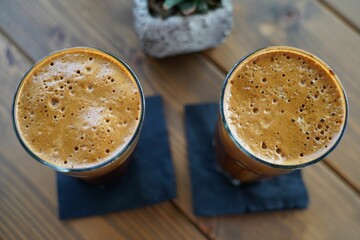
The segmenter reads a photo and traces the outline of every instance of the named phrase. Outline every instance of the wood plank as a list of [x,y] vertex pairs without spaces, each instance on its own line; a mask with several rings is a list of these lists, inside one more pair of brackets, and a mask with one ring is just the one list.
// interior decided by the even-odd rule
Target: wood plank
[[359,13],[360,5],[360,1],[356,0],[344,0],[340,1],[332,0],[317,0],[321,3],[327,6],[328,7],[337,14],[355,29],[360,32],[360,17]]
[[235,15],[235,23],[229,38],[226,43],[215,49],[207,51],[204,55],[208,57],[222,69],[228,71],[236,61],[246,54],[259,48],[270,45],[288,45],[301,48],[313,53],[325,61],[337,73],[343,84],[348,96],[350,109],[349,122],[345,136],[337,148],[329,156],[330,162],[339,172],[343,176],[347,177],[354,187],[360,192],[360,162],[358,158],[360,150],[357,146],[360,141],[360,107],[360,86],[358,77],[360,73],[360,58],[360,37],[335,16],[319,5],[316,1],[264,0],[260,1],[234,1]]
[[357,239],[360,233],[359,223],[360,215],[360,200],[357,194],[350,190],[322,164],[319,164],[304,170],[304,179],[309,191],[310,197],[310,204],[308,209],[304,210],[293,210],[278,212],[242,214],[238,216],[234,216],[207,218],[201,218],[210,228],[215,229],[214,238],[219,239],[345,239]]
[[[169,202],[146,208],[137,210],[100,216],[64,221],[60,221],[57,216],[56,186],[53,172],[45,167],[35,162],[22,148],[15,137],[11,124],[11,118],[10,114],[13,95],[22,76],[32,64],[27,58],[0,33],[0,70],[2,74],[0,93],[0,161],[1,165],[0,172],[0,239],[26,239],[30,238],[39,239],[183,239],[189,237],[196,239],[204,239],[203,235]],[[163,218],[157,219],[160,214]]]
[[[1,214],[0,225],[0,236],[4,236],[5,239],[25,239],[30,236],[41,239],[49,238],[54,239],[62,239],[62,237],[70,239],[78,239],[77,233],[73,230],[71,225],[67,226],[58,221],[56,215],[56,206],[54,202],[45,201],[41,192],[50,181],[50,187],[55,188],[51,182],[53,176],[48,174],[51,171],[44,171],[45,169],[35,164],[37,171],[33,172],[31,167],[27,168],[28,156],[22,149],[15,136],[12,128],[10,115],[13,96],[18,83],[31,64],[7,39],[0,35],[0,70],[2,74],[0,93],[0,127],[1,131],[0,144],[0,160],[1,164],[0,173],[0,197],[0,210]],[[14,171],[15,165],[23,171],[31,175],[31,180],[35,183],[30,185],[30,180],[18,171]],[[55,189],[49,192],[55,199]]]

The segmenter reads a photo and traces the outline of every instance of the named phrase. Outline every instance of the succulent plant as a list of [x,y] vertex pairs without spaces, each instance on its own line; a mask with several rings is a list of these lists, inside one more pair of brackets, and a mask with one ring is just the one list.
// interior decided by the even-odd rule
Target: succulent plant
[[215,9],[221,6],[221,0],[148,0],[151,14],[155,16],[161,16],[162,18],[166,18],[172,15],[190,15],[196,13],[205,13],[210,10]]

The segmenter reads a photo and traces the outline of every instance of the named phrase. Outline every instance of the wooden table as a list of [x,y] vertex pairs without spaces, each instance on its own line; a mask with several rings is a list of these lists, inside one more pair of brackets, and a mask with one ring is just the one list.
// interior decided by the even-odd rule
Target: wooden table
[[[359,15],[360,1],[354,0],[305,0],[301,1],[279,0],[267,0],[255,1],[234,0],[235,24],[227,41],[217,48],[203,52],[159,60],[146,57],[139,48],[139,43],[133,28],[132,1],[114,0],[61,0],[0,0],[0,7],[0,180],[0,239],[342,239],[359,239],[360,233],[360,122],[360,20]],[[184,127],[184,105],[191,103],[214,102],[218,100],[220,87],[226,73],[237,60],[248,52],[267,45],[290,45],[308,50],[326,61],[340,77],[347,92],[350,104],[350,117],[347,132],[339,147],[325,161],[304,170],[304,178],[310,194],[310,207],[305,210],[295,210],[216,217],[197,217],[192,212],[190,184]],[[22,76],[34,62],[54,50],[77,45],[92,46],[106,50],[123,59],[132,67],[139,77],[147,96],[159,94],[165,99],[165,111],[177,181],[177,198],[172,201],[136,210],[64,221],[58,220],[56,189],[54,172],[33,161],[19,144],[12,129],[10,112],[13,94]]]

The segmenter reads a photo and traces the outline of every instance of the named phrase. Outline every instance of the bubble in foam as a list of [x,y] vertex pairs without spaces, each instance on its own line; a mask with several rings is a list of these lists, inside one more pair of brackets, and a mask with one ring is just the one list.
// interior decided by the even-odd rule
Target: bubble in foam
[[276,147],[276,151],[275,149],[276,153],[280,155],[282,151],[281,150],[280,148]]
[[50,102],[50,105],[54,107],[57,107],[59,104],[59,99],[55,98],[52,98]]

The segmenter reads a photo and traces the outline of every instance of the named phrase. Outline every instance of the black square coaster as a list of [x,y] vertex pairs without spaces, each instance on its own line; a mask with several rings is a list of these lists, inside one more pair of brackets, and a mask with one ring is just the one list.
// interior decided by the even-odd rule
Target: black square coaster
[[169,148],[168,137],[163,111],[162,101],[160,97],[148,97],[146,100],[146,111],[143,126],[138,144],[133,154],[126,173],[119,179],[109,185],[103,186],[96,186],[90,185],[79,180],[59,173],[57,175],[59,215],[60,219],[64,219],[94,215],[137,208],[166,201],[175,198],[176,194],[176,187],[171,156]]
[[236,214],[246,212],[255,212],[276,210],[298,208],[306,208],[308,205],[308,194],[302,179],[300,170],[288,174],[250,184],[237,186],[232,185],[226,177],[220,174],[216,169],[216,160],[215,151],[212,143],[217,117],[217,113],[219,108],[217,104],[201,104],[197,105],[186,106],[185,112],[186,118],[186,133],[188,148],[188,155],[190,163],[192,190],[193,210],[196,215],[206,216]]

